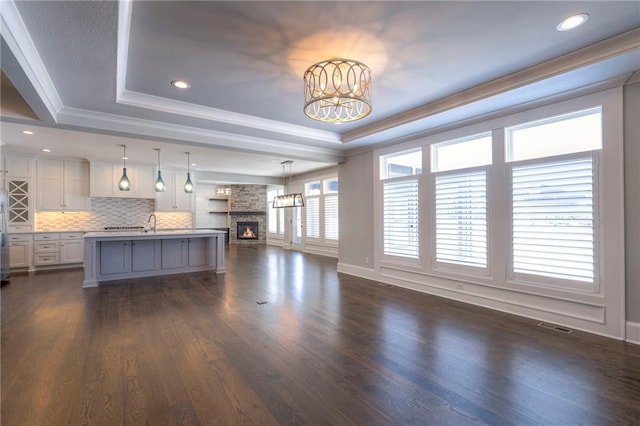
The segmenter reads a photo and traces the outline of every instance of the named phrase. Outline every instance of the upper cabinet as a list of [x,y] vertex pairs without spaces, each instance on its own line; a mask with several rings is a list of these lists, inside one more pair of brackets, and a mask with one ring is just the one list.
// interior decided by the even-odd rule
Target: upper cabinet
[[156,210],[160,212],[193,212],[193,203],[194,193],[184,193],[184,185],[186,178],[186,171],[170,169],[162,169],[162,176],[166,187],[165,192],[156,192]]
[[118,183],[122,175],[123,169],[121,164],[116,164],[109,162],[91,162],[91,166],[90,193],[91,197],[143,198],[155,198],[154,185],[155,179],[154,172],[154,168],[151,166],[135,164],[127,164],[127,175],[131,183],[131,189],[128,191],[121,191],[118,187]]
[[9,156],[2,158],[2,165],[1,163],[3,177],[27,178],[31,178],[33,175],[33,160],[29,158],[23,157],[19,157]]
[[38,159],[36,163],[37,182],[36,189],[36,209],[47,211],[85,211],[90,209],[89,180],[89,163],[78,161],[46,160]]

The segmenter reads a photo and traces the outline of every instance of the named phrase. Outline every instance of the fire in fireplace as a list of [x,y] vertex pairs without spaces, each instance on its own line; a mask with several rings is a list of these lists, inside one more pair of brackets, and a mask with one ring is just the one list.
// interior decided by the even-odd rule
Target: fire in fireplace
[[237,240],[249,240],[253,239],[258,240],[259,230],[259,222],[237,222]]

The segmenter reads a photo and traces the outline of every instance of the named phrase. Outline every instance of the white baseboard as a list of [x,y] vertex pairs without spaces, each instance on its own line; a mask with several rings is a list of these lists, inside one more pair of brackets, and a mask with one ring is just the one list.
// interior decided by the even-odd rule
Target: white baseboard
[[356,276],[362,278],[373,280],[375,280],[375,276],[373,268],[367,268],[338,262],[337,267],[337,271],[343,273]]
[[628,321],[626,323],[626,335],[625,342],[632,343],[640,345],[640,323]]

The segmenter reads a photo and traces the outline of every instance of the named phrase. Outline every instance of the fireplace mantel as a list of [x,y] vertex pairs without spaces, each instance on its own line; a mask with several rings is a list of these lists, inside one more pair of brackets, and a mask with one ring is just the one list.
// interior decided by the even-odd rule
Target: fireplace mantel
[[228,213],[231,216],[262,216],[266,215],[266,211],[232,211]]

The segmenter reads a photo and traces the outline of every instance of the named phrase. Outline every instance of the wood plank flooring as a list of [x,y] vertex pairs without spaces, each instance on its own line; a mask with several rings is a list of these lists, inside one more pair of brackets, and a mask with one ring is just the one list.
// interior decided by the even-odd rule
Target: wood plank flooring
[[477,425],[640,425],[640,347],[579,332],[568,335],[536,326],[537,322],[337,273],[336,260],[256,245],[229,247],[227,275],[200,273],[118,281],[92,289],[82,289],[81,269],[14,275],[1,289],[1,425],[233,425],[238,424]]

